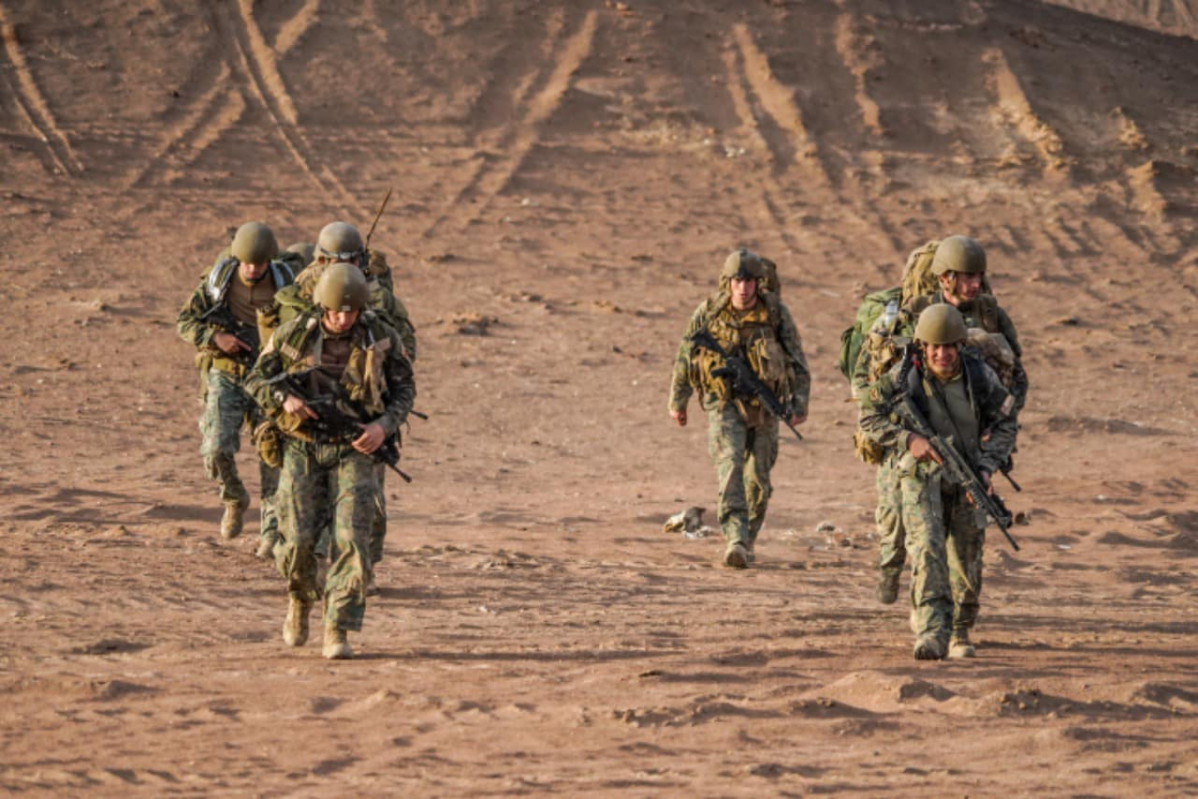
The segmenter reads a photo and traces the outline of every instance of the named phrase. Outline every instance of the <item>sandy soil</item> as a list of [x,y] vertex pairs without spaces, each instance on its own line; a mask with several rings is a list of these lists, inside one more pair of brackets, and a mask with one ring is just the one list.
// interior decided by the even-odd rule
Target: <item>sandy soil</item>
[[[1195,399],[1198,64],[1194,3],[805,1],[443,2],[46,0],[0,4],[0,296],[0,436],[0,790],[31,795],[877,795],[1166,796],[1198,794],[1198,480]],[[308,239],[337,217],[365,226],[388,185],[397,192],[373,242],[390,257],[420,333],[419,406],[433,418],[413,424],[404,457],[415,483],[388,485],[392,535],[355,661],[335,664],[280,643],[284,585],[253,553],[255,528],[231,543],[218,539],[219,501],[200,468],[192,355],[173,333],[174,313],[235,224],[262,217],[287,241]],[[834,363],[839,337],[863,291],[893,284],[908,249],[949,232],[970,232],[988,247],[994,286],[1021,329],[1032,384],[1010,505],[1031,514],[1018,554],[992,535],[976,662],[913,662],[904,609],[873,602],[872,473],[850,451],[854,412]],[[784,442],[758,566],[743,574],[718,567],[719,543],[661,533],[664,518],[689,504],[715,506],[702,426],[674,429],[664,411],[670,364],[686,316],[711,288],[724,253],[742,243],[777,259],[816,379],[805,443]],[[458,332],[471,315],[495,320],[482,337]]]

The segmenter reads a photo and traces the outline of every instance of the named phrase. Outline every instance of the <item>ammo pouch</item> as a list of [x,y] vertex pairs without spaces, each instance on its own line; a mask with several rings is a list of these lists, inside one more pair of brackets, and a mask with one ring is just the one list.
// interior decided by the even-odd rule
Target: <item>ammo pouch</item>
[[884,461],[885,455],[885,451],[881,446],[865,435],[863,431],[858,427],[854,432],[854,448],[857,455],[864,463],[872,465],[880,465]]
[[283,463],[283,434],[272,420],[265,420],[255,427],[252,434],[252,440],[257,449],[262,462],[272,468],[280,468]]
[[792,391],[783,348],[775,338],[762,336],[755,339],[747,349],[747,359],[754,372],[779,400],[785,403],[790,399]]

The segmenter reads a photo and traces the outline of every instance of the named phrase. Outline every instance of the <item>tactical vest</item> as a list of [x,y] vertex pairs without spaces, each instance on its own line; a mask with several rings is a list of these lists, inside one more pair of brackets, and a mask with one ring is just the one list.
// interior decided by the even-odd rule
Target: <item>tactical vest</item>
[[[346,390],[350,399],[361,404],[366,411],[373,414],[382,414],[385,410],[385,397],[387,386],[383,366],[392,343],[384,324],[370,311],[362,311],[357,324],[362,328],[361,338],[355,338],[340,383]],[[307,312],[298,318],[287,337],[278,344],[278,351],[285,359],[285,367],[289,373],[317,368],[320,364],[319,340],[311,341],[322,320],[319,312]]]
[[[790,402],[794,391],[793,377],[786,354],[777,333],[781,318],[778,299],[772,294],[761,295],[756,305],[747,312],[738,312],[731,305],[730,297],[722,293],[711,300],[711,307],[716,309],[704,326],[726,352],[743,355],[762,382],[784,403]],[[705,395],[714,395],[722,406],[732,398],[729,382],[721,377],[716,377],[711,373],[724,365],[721,356],[699,347],[692,347],[690,384]],[[750,400],[744,399],[746,405],[758,405],[756,398]]]

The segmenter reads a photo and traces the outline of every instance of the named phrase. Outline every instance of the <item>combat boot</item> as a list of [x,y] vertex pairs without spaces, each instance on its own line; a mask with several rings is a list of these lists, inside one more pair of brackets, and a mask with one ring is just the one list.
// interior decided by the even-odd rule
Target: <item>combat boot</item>
[[376,581],[375,572],[372,568],[367,574],[365,580],[364,593],[367,597],[380,595],[380,589]]
[[882,569],[880,575],[876,592],[877,598],[880,603],[888,605],[896,602],[898,595],[901,572],[890,569]]
[[728,544],[726,548],[723,560],[724,565],[731,568],[742,569],[748,568],[749,564],[749,559],[748,550],[741,541],[737,540]]
[[937,635],[933,633],[929,633],[920,636],[916,641],[913,654],[916,660],[939,660],[944,658],[945,654],[945,645],[942,639]]
[[353,651],[348,643],[346,631],[335,625],[325,625],[322,654],[325,659],[349,659],[353,657]]
[[240,535],[243,529],[245,511],[249,508],[250,500],[248,494],[243,494],[238,500],[225,502],[225,508],[220,527],[220,536],[225,539],[233,539]]
[[957,659],[972,658],[976,657],[976,647],[970,642],[968,628],[954,629],[949,642],[948,653],[947,657],[951,659]]
[[307,641],[309,634],[309,624],[308,620],[311,604],[296,597],[290,597],[288,610],[283,629],[283,640],[287,645],[295,647],[303,646]]

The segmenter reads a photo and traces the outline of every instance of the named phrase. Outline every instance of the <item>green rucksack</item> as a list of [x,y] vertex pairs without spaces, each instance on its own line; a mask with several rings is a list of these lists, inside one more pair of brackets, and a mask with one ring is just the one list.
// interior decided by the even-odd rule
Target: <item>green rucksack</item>
[[889,289],[873,292],[865,296],[857,311],[853,325],[843,331],[838,365],[841,372],[846,378],[850,378],[865,339],[874,323],[884,312],[888,304],[894,303],[896,311],[901,298],[901,287],[897,286]]
[[888,303],[895,302],[896,308],[904,306],[915,297],[922,296],[935,290],[935,277],[929,270],[939,242],[932,239],[909,254],[903,270],[902,285],[866,295],[858,309],[854,324],[842,333],[839,367],[843,375],[850,380],[862,346],[874,322],[885,310]]

